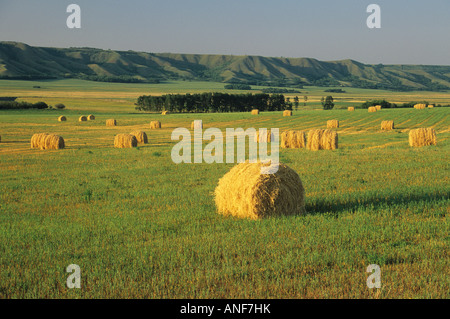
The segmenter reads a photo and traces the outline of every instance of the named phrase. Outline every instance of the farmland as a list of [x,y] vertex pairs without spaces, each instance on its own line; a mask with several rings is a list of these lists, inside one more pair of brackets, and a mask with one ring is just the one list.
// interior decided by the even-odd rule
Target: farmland
[[[306,87],[299,95],[302,107],[291,117],[283,117],[281,112],[263,112],[256,116],[245,113],[215,114],[175,114],[165,115],[136,112],[133,104],[141,94],[194,93],[223,90],[223,83],[182,81],[157,84],[111,84],[72,80],[34,82],[20,81],[0,81],[0,96],[17,96],[22,101],[66,104],[66,110],[0,111],[0,252],[0,298],[443,298],[449,298],[449,215],[450,108],[416,109],[386,109],[373,113],[358,109],[348,113],[345,107],[380,98],[396,103],[425,100],[431,103],[450,104],[450,94],[431,92],[402,93],[346,88],[347,93],[334,94],[336,107],[329,111],[320,110],[320,100],[326,88]],[[224,131],[226,127],[298,129],[326,128],[327,120],[339,119],[339,149],[332,151],[310,151],[303,149],[280,149],[280,160],[298,173],[306,190],[306,216],[270,218],[256,221],[242,220],[217,214],[212,194],[219,180],[234,164],[173,164],[169,153],[176,142],[169,138],[176,127],[190,127],[192,120],[203,119],[204,128],[215,127]],[[31,150],[29,146],[31,135],[41,132],[54,133],[64,137],[66,149],[54,151]],[[131,149],[113,149],[114,135],[143,129],[148,135],[150,143]],[[438,141],[436,146],[412,148],[408,145],[408,131],[422,127],[434,127]],[[70,263],[81,266],[82,289],[67,289],[65,269]],[[368,264],[380,264],[382,273],[382,288],[371,290],[366,285]],[[395,130],[384,132],[379,129],[383,120],[394,120]],[[79,115],[95,114],[95,121],[78,122]],[[161,130],[149,130],[149,123],[154,120],[162,121]],[[117,119],[117,127],[105,127],[105,121],[111,118]],[[57,122],[58,115],[65,115],[68,122]],[[302,95],[308,95],[307,107],[303,106]]]

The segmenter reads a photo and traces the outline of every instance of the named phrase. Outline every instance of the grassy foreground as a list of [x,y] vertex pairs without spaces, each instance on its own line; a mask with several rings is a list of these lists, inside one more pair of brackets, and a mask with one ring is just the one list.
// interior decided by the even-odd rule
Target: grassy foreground
[[[281,113],[241,114],[159,115],[118,113],[93,106],[91,113],[96,115],[96,121],[79,123],[77,111],[63,111],[69,120],[60,124],[56,120],[60,112],[48,111],[0,112],[0,184],[0,298],[346,298],[449,298],[449,196],[450,112],[449,108],[383,110],[373,114],[360,110],[349,112],[343,110],[295,112],[293,117],[282,117]],[[206,128],[242,127],[296,129],[324,128],[328,119],[340,119],[339,149],[335,151],[280,150],[281,161],[299,173],[306,190],[307,215],[252,221],[224,217],[216,213],[212,194],[219,180],[234,164],[173,164],[169,153],[176,142],[170,140],[171,131],[177,127],[188,127],[193,119],[202,119]],[[57,133],[65,138],[67,148],[59,151],[29,150],[30,135],[39,132]],[[130,132],[142,128],[149,136],[149,144],[133,149],[113,149],[114,134]],[[438,134],[438,146],[415,148],[408,147],[408,131],[420,127],[434,127]],[[68,289],[66,268],[70,263],[81,266],[82,289]],[[373,263],[381,266],[382,289],[368,289],[366,267]],[[379,128],[381,120],[395,120],[396,130],[382,133]],[[150,120],[161,120],[162,130],[149,130]],[[107,118],[116,118],[119,126],[110,128],[104,125]]]

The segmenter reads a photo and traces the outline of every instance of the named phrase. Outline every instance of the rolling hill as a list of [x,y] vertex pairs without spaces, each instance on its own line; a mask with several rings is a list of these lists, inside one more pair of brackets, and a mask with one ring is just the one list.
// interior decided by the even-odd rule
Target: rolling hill
[[127,82],[154,82],[174,79],[201,80],[259,85],[288,86],[314,85],[321,86],[345,86],[377,89],[406,90],[450,90],[450,66],[414,65],[368,65],[353,60],[321,61],[310,58],[287,58],[252,56],[212,55],[159,53],[152,53],[129,51],[118,51],[89,48],[61,48],[35,47],[16,42],[0,42],[0,78],[12,79],[79,78],[100,81]]

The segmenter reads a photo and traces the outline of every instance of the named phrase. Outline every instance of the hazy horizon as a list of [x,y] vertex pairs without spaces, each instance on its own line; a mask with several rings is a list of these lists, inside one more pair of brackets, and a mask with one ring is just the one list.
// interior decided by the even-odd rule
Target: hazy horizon
[[[202,54],[221,55],[243,55],[294,58],[311,58],[323,61],[331,61],[351,59],[366,64],[397,64],[450,65],[450,42],[445,40],[450,27],[447,16],[450,8],[450,0],[432,0],[424,3],[419,0],[375,1],[345,0],[339,2],[323,0],[281,1],[250,0],[221,2],[202,0],[181,1],[177,0],[168,1],[154,0],[149,1],[133,0],[127,2],[115,0],[98,0],[93,3],[86,0],[61,1],[51,0],[37,2],[25,1],[0,0],[0,41],[22,42],[32,46],[67,48],[72,47],[87,47],[125,51],[129,50],[156,53]],[[81,29],[68,29],[66,25],[66,8],[71,2],[81,6]],[[369,29],[366,25],[367,14],[366,9],[371,2],[381,6],[381,29]]]

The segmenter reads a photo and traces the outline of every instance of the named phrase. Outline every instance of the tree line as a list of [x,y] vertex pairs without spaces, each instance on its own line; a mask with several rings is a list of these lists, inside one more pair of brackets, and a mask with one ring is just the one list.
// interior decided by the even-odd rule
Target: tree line
[[160,112],[164,111],[184,113],[204,113],[227,112],[249,112],[253,109],[257,109],[261,111],[281,111],[287,109],[292,109],[292,105],[286,102],[284,95],[280,94],[266,94],[262,93],[254,94],[244,94],[212,93],[189,94],[170,94],[159,96],[145,95],[141,96],[137,99],[136,110]]

